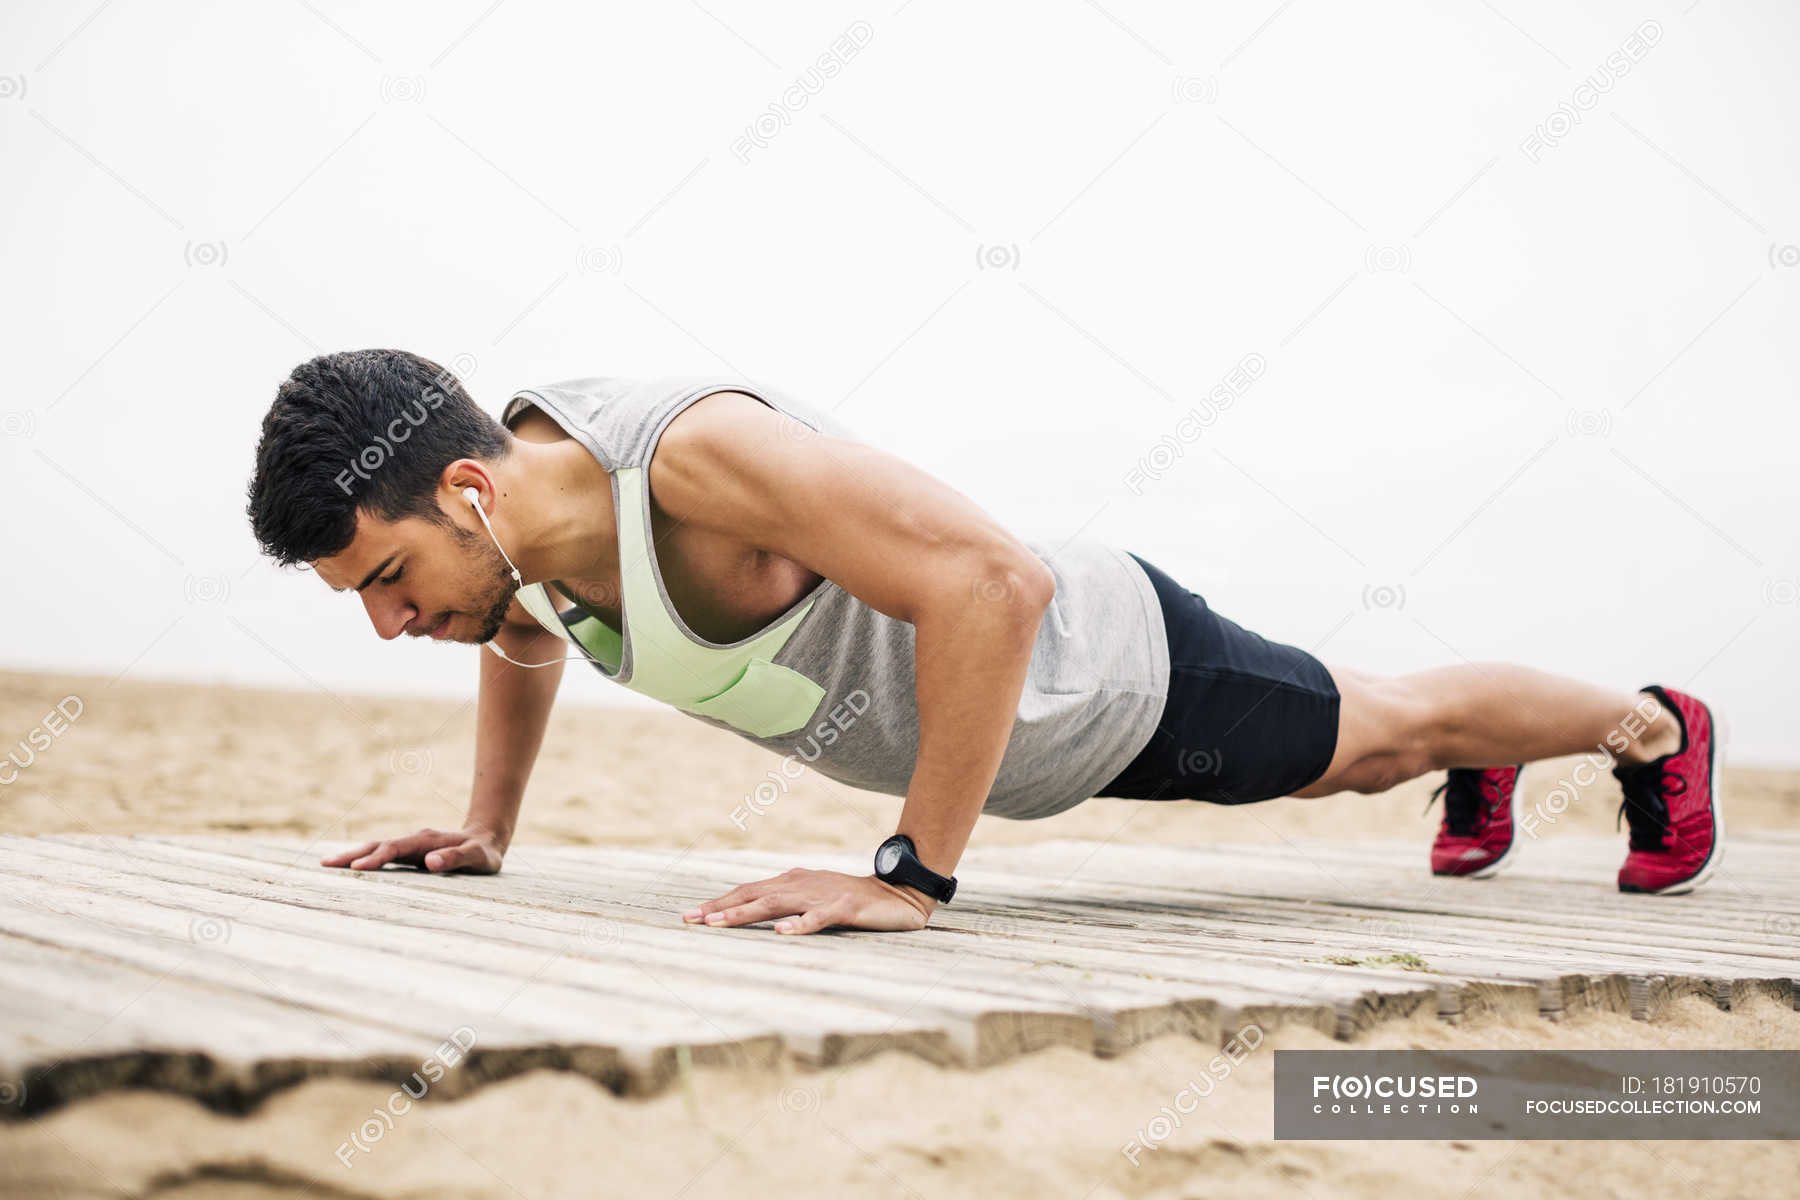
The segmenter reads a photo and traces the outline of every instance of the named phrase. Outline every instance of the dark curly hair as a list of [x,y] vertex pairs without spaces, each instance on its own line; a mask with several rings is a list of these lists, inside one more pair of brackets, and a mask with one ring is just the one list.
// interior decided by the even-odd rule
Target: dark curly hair
[[358,510],[392,521],[413,515],[442,525],[448,523],[433,494],[444,467],[459,458],[500,459],[509,451],[510,435],[498,421],[475,404],[454,373],[418,355],[395,349],[369,349],[321,355],[298,365],[281,385],[262,423],[246,510],[261,550],[286,566],[339,554],[353,541]]

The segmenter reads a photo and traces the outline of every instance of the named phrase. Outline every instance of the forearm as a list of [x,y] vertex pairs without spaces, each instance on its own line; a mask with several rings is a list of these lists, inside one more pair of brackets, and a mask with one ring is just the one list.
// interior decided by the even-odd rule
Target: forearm
[[995,567],[974,577],[970,589],[951,596],[915,620],[915,673],[920,724],[919,749],[897,831],[911,836],[922,864],[940,874],[951,875],[968,842],[1004,756],[1019,705],[1037,633],[1051,594],[1047,571]]
[[[480,667],[474,777],[466,826],[492,831],[503,850],[511,842],[524,792],[542,741],[563,670],[562,663],[532,670],[506,662],[488,650],[480,654]],[[525,663],[563,656],[563,643],[547,632],[506,625],[495,640],[503,651]]]

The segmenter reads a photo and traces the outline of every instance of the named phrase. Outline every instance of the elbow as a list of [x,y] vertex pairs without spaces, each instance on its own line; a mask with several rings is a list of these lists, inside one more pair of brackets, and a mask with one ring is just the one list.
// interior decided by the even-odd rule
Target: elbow
[[1055,576],[1048,565],[1034,554],[1027,554],[1025,570],[1031,602],[1036,614],[1041,616],[1054,599],[1056,590]]
[[1003,605],[1021,620],[1035,626],[1055,596],[1055,578],[1049,567],[1034,554],[1028,551],[987,560],[975,575],[972,590],[974,600],[981,603]]

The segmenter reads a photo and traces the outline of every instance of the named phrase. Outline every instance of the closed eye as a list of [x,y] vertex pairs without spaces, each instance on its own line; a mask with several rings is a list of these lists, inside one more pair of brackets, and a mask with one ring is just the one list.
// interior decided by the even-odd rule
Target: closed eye
[[400,578],[404,571],[404,567],[399,567],[391,575],[384,577],[379,581],[384,584],[390,584],[395,582]]

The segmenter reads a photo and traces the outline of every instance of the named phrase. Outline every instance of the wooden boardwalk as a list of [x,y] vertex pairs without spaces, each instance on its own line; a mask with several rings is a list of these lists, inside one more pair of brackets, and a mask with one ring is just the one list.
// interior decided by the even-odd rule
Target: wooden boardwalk
[[1555,1018],[1585,1005],[1652,1019],[1671,998],[1699,994],[1727,1009],[1753,991],[1794,1003],[1800,992],[1800,833],[1733,841],[1717,880],[1693,897],[1621,896],[1612,885],[1622,842],[1560,838],[1525,845],[1522,865],[1493,881],[1436,880],[1425,871],[1422,844],[1302,842],[1198,849],[1071,841],[969,852],[959,870],[961,893],[923,932],[782,937],[765,925],[726,931],[682,924],[678,912],[735,884],[801,864],[866,873],[865,855],[515,847],[500,877],[330,871],[315,865],[323,847],[267,838],[0,838],[0,1119],[30,1114],[112,1087],[149,1087],[184,1092],[223,1109],[244,1109],[274,1089],[316,1074],[407,1080],[429,1056],[462,1061],[433,1091],[446,1096],[537,1066],[578,1070],[622,1094],[650,1094],[691,1064],[830,1064],[897,1047],[939,1063],[983,1066],[1054,1043],[1111,1055],[1146,1038],[1176,1031],[1217,1043],[1246,1025],[1306,1024],[1348,1039],[1377,1021],[1427,1010],[1450,1020],[1493,1005]]

